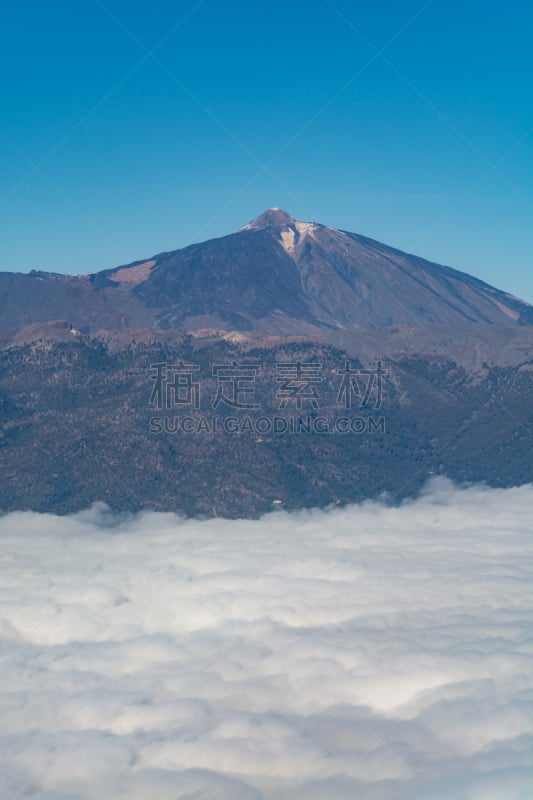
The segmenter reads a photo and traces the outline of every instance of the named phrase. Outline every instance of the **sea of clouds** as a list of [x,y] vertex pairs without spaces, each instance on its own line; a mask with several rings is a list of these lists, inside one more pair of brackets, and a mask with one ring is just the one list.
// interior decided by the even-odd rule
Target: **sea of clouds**
[[433,481],[418,499],[394,507],[372,502],[341,509],[272,513],[257,521],[191,520],[160,512],[117,517],[102,505],[69,517],[13,512],[0,518],[0,797],[4,800],[204,800],[519,800],[531,797],[531,754],[533,750],[533,485],[504,490],[475,487],[461,489],[442,479]]

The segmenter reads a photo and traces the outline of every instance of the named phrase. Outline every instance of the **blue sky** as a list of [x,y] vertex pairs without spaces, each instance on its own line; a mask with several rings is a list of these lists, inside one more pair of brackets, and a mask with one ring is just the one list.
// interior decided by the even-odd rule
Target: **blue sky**
[[530,2],[499,3],[446,0],[361,3],[353,0],[298,0],[246,3],[239,0],[154,0],[30,0],[3,6],[0,34],[1,89],[0,144],[0,270],[26,271],[33,268],[75,273],[102,269],[232,231],[271,206],[281,206],[294,215],[357,232],[466,271],[533,302],[532,242],[533,114],[531,99],[533,8]]

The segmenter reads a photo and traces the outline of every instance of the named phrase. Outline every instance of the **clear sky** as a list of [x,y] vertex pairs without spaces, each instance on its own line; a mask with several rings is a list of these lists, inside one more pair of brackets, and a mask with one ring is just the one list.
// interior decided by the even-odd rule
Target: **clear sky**
[[532,223],[533,202],[532,3],[467,0],[408,0],[361,2],[354,0],[171,0],[29,0],[3,4],[0,31],[0,270],[24,271],[34,268],[76,273],[99,270],[230,232],[271,206],[281,206],[300,219],[313,220],[371,236],[394,246],[464,270],[533,302]]

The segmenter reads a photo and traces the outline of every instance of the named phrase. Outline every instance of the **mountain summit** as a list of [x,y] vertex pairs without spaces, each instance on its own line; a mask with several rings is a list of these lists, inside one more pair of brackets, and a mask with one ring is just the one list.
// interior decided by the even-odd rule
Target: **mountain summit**
[[275,207],[266,210],[266,211],[246,225],[239,230],[270,228],[273,227],[284,227],[297,221],[296,219],[280,208]]
[[531,319],[531,308],[525,303],[475,278],[451,268],[435,264],[356,234],[297,219],[279,208],[271,208],[235,233],[154,258],[155,265],[146,279],[132,290],[146,307],[157,309],[157,327],[204,328],[260,332],[266,334],[298,334],[318,336],[330,331],[372,329],[395,325],[456,324],[460,323],[523,324]]
[[513,326],[533,323],[533,307],[518,299],[458,270],[432,263],[357,234],[299,220],[279,208],[270,208],[235,233],[112,269],[85,276],[67,276],[41,272],[19,275],[0,272],[0,333],[12,332],[35,323],[66,318],[82,334],[104,329],[139,328],[252,332],[267,335],[301,335],[334,341],[334,334],[354,336],[362,331],[401,325],[418,326],[478,323]]

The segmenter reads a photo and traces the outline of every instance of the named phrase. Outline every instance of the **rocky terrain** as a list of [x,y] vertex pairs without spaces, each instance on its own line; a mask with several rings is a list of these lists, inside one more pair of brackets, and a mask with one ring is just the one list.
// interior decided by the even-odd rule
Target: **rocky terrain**
[[5,336],[33,323],[67,319],[77,331],[92,334],[103,329],[138,328],[259,332],[263,334],[316,336],[320,338],[392,326],[451,325],[470,323],[521,326],[533,322],[533,309],[528,304],[469,275],[402,252],[362,236],[313,223],[300,222],[279,209],[271,209],[235,233],[169,253],[164,253],[124,266],[87,275],[71,276],[35,271],[25,275],[0,272],[0,335]]
[[456,270],[431,263],[354,234],[296,220],[279,209],[271,209],[232,235],[87,276],[0,273],[0,510],[30,509],[67,513],[101,500],[120,510],[151,508],[201,515],[254,516],[276,507],[291,508],[351,502],[383,494],[395,501],[416,493],[432,474],[444,474],[461,481],[486,481],[499,487],[531,481],[533,346],[532,309],[528,304]]

